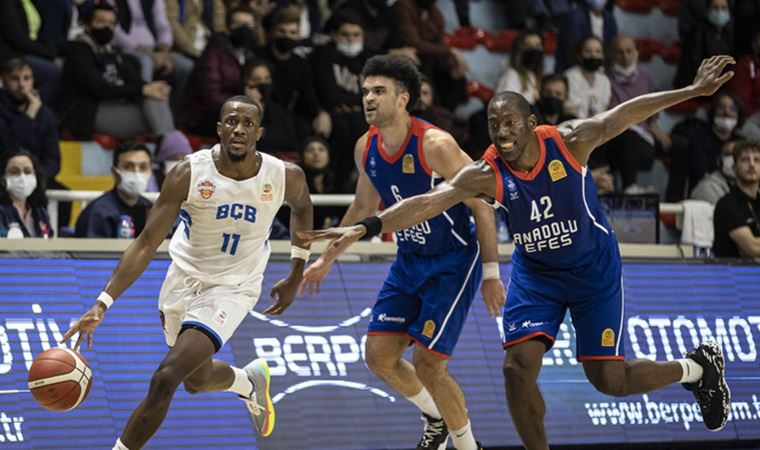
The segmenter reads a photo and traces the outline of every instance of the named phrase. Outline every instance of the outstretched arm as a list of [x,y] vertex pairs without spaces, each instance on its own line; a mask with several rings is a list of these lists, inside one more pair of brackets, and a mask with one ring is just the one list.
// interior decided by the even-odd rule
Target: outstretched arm
[[582,165],[586,165],[590,154],[594,149],[620,134],[630,127],[674,105],[699,96],[711,95],[733,76],[733,71],[722,73],[727,66],[736,63],[731,56],[723,55],[717,55],[703,61],[699,69],[692,85],[679,89],[652,93],[640,96],[623,103],[610,110],[601,113],[589,119],[565,122],[558,127],[565,143],[576,158]]
[[[163,241],[177,218],[182,202],[186,199],[190,182],[190,162],[186,159],[170,172],[164,182],[159,196],[149,213],[145,227],[138,237],[128,246],[105,286],[104,293],[114,299],[118,298],[143,272],[155,255],[157,249]],[[74,348],[78,348],[86,334],[88,349],[91,345],[93,332],[103,319],[108,306],[102,301],[98,300],[63,336],[62,342],[69,340],[76,332],[80,333]]]

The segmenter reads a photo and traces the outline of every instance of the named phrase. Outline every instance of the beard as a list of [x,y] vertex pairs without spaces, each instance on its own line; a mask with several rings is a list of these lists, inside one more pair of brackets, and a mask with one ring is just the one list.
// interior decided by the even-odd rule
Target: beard
[[241,162],[245,159],[248,154],[247,150],[246,152],[241,154],[236,154],[228,151],[228,155],[231,162],[237,163]]

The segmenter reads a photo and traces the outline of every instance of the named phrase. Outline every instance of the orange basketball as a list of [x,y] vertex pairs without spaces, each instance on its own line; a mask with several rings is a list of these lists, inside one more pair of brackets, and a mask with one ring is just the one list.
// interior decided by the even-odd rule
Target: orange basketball
[[58,347],[44,351],[35,358],[29,371],[28,386],[36,401],[44,408],[53,411],[68,411],[79,405],[87,396],[90,390],[92,372],[85,358],[77,352],[68,348]]

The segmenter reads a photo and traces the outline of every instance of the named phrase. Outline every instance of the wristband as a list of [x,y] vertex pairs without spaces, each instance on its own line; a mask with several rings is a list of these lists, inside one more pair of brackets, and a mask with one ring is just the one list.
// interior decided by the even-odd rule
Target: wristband
[[307,262],[310,256],[310,250],[301,248],[296,246],[292,246],[291,249],[291,259],[296,258],[301,259]]
[[105,304],[107,310],[113,305],[114,301],[114,299],[107,292],[103,291],[102,291],[97,298],[97,301],[99,301]]
[[499,264],[498,262],[488,262],[483,264],[483,280],[500,279]]
[[382,229],[382,222],[380,218],[376,216],[369,216],[359,221],[355,225],[364,225],[367,231],[364,237],[370,238],[375,236],[381,233]]

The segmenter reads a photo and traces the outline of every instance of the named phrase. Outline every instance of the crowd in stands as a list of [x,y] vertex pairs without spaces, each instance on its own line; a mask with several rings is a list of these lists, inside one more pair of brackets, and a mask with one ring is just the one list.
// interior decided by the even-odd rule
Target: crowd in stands
[[[244,93],[262,104],[264,133],[258,149],[302,164],[313,193],[353,193],[356,176],[352,155],[355,141],[367,130],[362,109],[361,69],[368,57],[386,52],[410,58],[424,75],[423,94],[414,114],[450,132],[473,158],[478,158],[489,144],[484,109],[464,118],[455,111],[468,100],[469,67],[463,53],[448,42],[442,13],[435,0],[5,0],[0,3],[0,155],[3,162],[0,189],[0,228],[6,230],[15,221],[27,236],[54,236],[44,209],[46,188],[64,188],[55,178],[60,166],[59,139],[89,140],[102,133],[123,142],[113,156],[114,190],[92,203],[78,218],[76,236],[115,236],[121,215],[129,215],[138,234],[144,223],[145,191],[157,191],[167,172],[192,150],[198,139],[213,143],[220,106],[227,98]],[[654,191],[638,178],[659,160],[667,165],[668,181],[662,199],[671,203],[694,197],[722,206],[715,212],[715,232],[725,234],[725,209],[740,208],[753,224],[739,249],[742,255],[760,256],[757,196],[743,188],[760,169],[756,160],[760,135],[760,0],[682,0],[677,22],[681,53],[672,87],[689,86],[702,60],[718,53],[736,57],[735,75],[727,86],[686,115],[666,134],[656,117],[636,125],[596,151],[588,164],[600,192],[635,194]],[[614,0],[512,0],[503,5],[507,23],[516,33],[494,90],[518,91],[528,100],[542,125],[594,116],[632,98],[655,91],[651,75],[639,59],[637,40],[618,29]],[[474,30],[467,0],[455,0],[456,17],[463,30]],[[341,214],[340,208],[324,208],[316,214],[316,227],[334,225]],[[552,59],[545,57],[549,35],[557,45]],[[733,202],[718,201],[732,194]],[[731,223],[740,221],[734,210]]]

